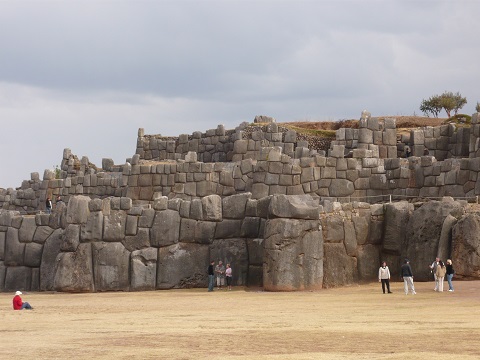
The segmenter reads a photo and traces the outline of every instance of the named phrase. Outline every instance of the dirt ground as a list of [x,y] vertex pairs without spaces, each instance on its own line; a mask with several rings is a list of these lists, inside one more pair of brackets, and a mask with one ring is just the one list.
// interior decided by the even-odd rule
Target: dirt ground
[[423,359],[437,357],[452,359],[480,359],[480,281],[464,282],[456,281],[456,292],[433,292],[433,282],[416,284],[417,295],[404,295],[402,282],[392,282],[392,294],[382,294],[379,283],[313,292],[274,293],[238,288],[228,292],[223,290],[210,293],[203,289],[123,293],[68,294],[62,293],[29,293],[22,295],[35,309],[31,311],[12,311],[11,302],[14,294],[0,293],[0,359],[334,359]]

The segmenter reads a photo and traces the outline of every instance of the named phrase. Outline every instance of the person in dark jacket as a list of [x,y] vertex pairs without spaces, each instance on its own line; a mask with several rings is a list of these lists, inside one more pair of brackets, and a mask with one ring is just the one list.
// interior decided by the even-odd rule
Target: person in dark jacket
[[452,279],[455,272],[453,268],[452,260],[450,259],[449,258],[446,262],[446,274],[447,280],[449,287],[449,292],[453,292],[454,290],[453,284],[452,283]]
[[404,281],[404,290],[406,295],[408,295],[409,289],[410,288],[412,294],[414,295],[416,294],[414,286],[412,270],[408,259],[405,259],[404,263],[401,267],[401,275]]
[[215,262],[213,261],[211,261],[209,266],[208,267],[208,291],[213,291],[214,289],[214,282],[215,278],[214,267]]
[[15,295],[13,299],[13,309],[16,310],[21,310],[25,309],[29,310],[33,309],[28,302],[23,302],[20,296],[23,293],[20,291],[16,291]]

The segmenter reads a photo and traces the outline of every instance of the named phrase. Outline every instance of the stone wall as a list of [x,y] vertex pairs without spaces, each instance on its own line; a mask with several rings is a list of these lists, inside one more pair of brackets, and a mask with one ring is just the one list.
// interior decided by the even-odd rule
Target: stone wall
[[[221,126],[214,130],[173,139],[144,135],[140,129],[136,153],[122,165],[115,165],[111,159],[104,159],[99,169],[85,157],[79,159],[65,148],[60,170],[45,170],[42,181],[36,172],[17,189],[0,189],[0,283],[3,289],[82,291],[133,290],[204,286],[209,258],[233,263],[236,285],[264,286],[269,291],[315,289],[372,280],[380,259],[386,259],[398,270],[402,257],[408,257],[419,270],[419,280],[430,277],[423,263],[438,254],[460,260],[471,247],[478,249],[478,240],[464,232],[476,226],[476,217],[462,218],[466,202],[445,201],[432,202],[417,210],[409,203],[375,204],[389,199],[434,198],[450,197],[471,200],[480,195],[478,140],[479,131],[478,114],[472,116],[472,130],[455,130],[450,126],[412,131],[409,141],[415,151],[425,146],[446,159],[440,162],[433,156],[396,158],[395,121],[389,118],[382,123],[367,114],[361,118],[359,131],[339,131],[326,157],[322,151],[307,148],[308,143],[298,138],[295,132],[284,131],[273,122],[253,128],[243,124],[233,131],[227,131]],[[63,197],[51,214],[44,214],[45,198]],[[476,278],[475,267],[460,272],[464,278]],[[467,134],[469,139],[469,157],[455,158],[459,153],[464,155]],[[436,222],[428,217],[436,215]]]
[[[133,206],[130,198],[91,199],[85,196],[76,196],[50,214],[22,215],[14,211],[0,211],[0,290],[55,291],[85,292],[100,291],[130,291],[198,287],[205,287],[207,283],[206,269],[211,259],[232,263],[235,285],[262,286],[269,291],[312,290],[375,280],[381,260],[388,262],[394,279],[399,277],[400,264],[406,256],[410,259],[417,281],[432,280],[427,266],[437,256],[453,259],[459,278],[478,278],[480,271],[480,231],[480,218],[476,212],[468,211],[467,203],[449,198],[415,205],[405,202],[382,204],[321,202],[309,196],[293,196],[277,195],[255,200],[247,193],[223,198],[213,195],[190,201],[160,197],[154,201],[153,207]],[[469,258],[469,266],[463,266],[465,257]]]
[[19,288],[34,291],[71,291],[146,290],[191,287],[203,287],[207,280],[207,267],[211,259],[221,260],[232,265],[235,284],[260,286],[262,282],[261,272],[263,253],[262,241],[269,198],[262,201],[252,200],[249,193],[222,198],[213,195],[190,201],[160,197],[155,199],[152,206],[133,206],[131,199],[123,197],[94,199],[84,196],[72,196],[67,205],[60,206],[50,214],[22,215],[14,211],[0,211],[0,290],[11,291]]
[[[390,195],[399,197],[433,197],[452,196],[458,198],[474,197],[480,195],[480,188],[477,184],[480,161],[478,157],[452,158],[441,161],[432,156],[383,159],[380,154],[382,148],[388,152],[391,145],[362,144],[352,151],[349,158],[344,158],[345,146],[333,143],[328,157],[303,147],[295,147],[295,155],[306,155],[299,158],[293,158],[284,153],[281,146],[262,147],[254,160],[249,158],[232,162],[197,162],[198,153],[188,152],[183,160],[143,161],[137,153],[121,167],[106,159],[102,163],[102,169],[95,168],[85,157],[80,161],[66,148],[62,162],[61,177],[57,179],[53,170],[46,170],[41,181],[38,173],[32,173],[30,180],[23,182],[21,187],[16,190],[0,190],[0,208],[28,213],[44,209],[47,196],[55,199],[59,194],[67,203],[69,197],[75,195],[86,195],[92,198],[119,197],[129,197],[136,203],[152,203],[156,195],[189,200],[210,195],[228,196],[251,191],[253,198],[257,199],[276,194],[295,195],[307,194],[324,199],[330,198],[343,201],[363,201],[372,202],[386,200]],[[369,131],[374,137],[375,131],[368,128],[360,128]],[[236,140],[246,142],[251,140]]]

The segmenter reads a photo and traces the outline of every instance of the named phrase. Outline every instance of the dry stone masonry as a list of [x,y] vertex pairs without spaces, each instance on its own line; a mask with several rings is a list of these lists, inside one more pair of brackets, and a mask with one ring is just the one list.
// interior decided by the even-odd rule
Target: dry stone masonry
[[[270,291],[312,290],[374,280],[381,259],[387,261],[395,277],[403,258],[409,257],[417,280],[430,280],[427,265],[437,256],[453,259],[459,277],[470,279],[480,277],[480,220],[475,209],[480,187],[479,114],[473,114],[471,128],[457,128],[453,125],[412,130],[409,136],[397,136],[395,119],[377,120],[364,111],[357,129],[338,129],[335,141],[314,147],[295,132],[278,126],[273,118],[257,116],[253,124],[244,123],[232,131],[220,125],[214,129],[173,138],[146,134],[139,129],[135,154],[119,166],[110,159],[103,159],[101,168],[65,149],[59,170],[45,170],[42,180],[36,172],[17,189],[0,189],[0,291],[20,290],[85,292],[102,291],[133,291],[207,286],[206,268],[211,259],[232,263],[235,285],[258,286]],[[52,214],[44,213],[45,198],[61,196],[63,201],[55,205]],[[413,156],[404,158],[405,145],[412,149]]]

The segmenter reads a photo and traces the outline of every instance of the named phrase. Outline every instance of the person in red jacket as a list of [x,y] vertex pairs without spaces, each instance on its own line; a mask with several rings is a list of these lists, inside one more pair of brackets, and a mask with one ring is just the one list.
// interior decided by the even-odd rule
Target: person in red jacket
[[13,306],[14,310],[33,309],[28,302],[23,302],[20,296],[23,293],[20,291],[16,291],[15,295],[13,299]]

